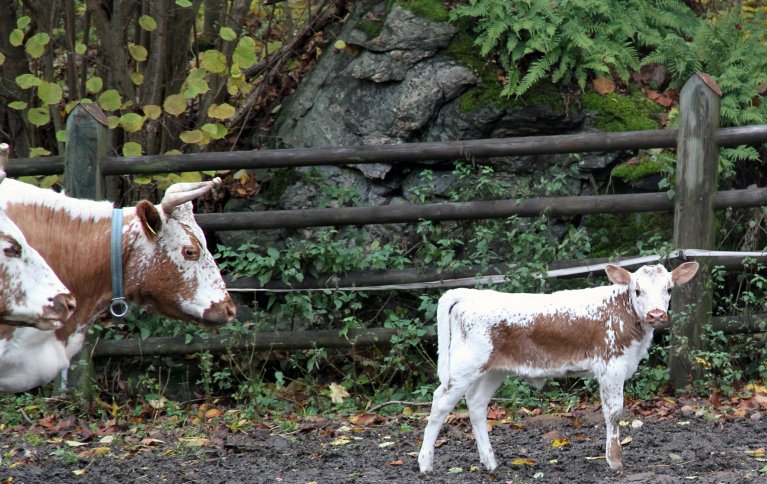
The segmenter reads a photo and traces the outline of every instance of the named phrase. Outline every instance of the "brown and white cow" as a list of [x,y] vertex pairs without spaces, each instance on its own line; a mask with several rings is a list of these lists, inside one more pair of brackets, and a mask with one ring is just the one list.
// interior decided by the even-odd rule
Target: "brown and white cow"
[[618,419],[623,406],[623,382],[633,375],[652,342],[653,330],[668,323],[667,312],[672,286],[690,281],[699,268],[695,261],[680,265],[670,273],[661,265],[640,267],[634,274],[616,265],[606,265],[606,274],[615,285],[545,294],[512,294],[487,290],[457,289],[448,291],[440,298],[437,311],[439,387],[435,391],[430,415],[418,459],[421,472],[432,472],[436,438],[445,418],[464,395],[481,461],[491,473],[497,466],[486,428],[487,405],[507,373],[513,373],[541,387],[546,379],[570,376],[591,376],[599,382],[602,407],[606,425],[606,459],[612,469],[622,468],[621,448],[619,440]]
[[[77,309],[56,332],[42,332],[27,328],[0,327],[0,341],[5,341],[0,360],[0,392],[24,391],[51,381],[81,348],[88,328],[110,305],[112,294],[110,259],[111,203],[75,199],[13,180],[6,180],[0,195],[0,206],[16,224],[77,299]],[[134,207],[125,209],[122,230],[122,256],[125,298],[163,316],[215,326],[230,322],[235,317],[235,308],[212,256],[207,249],[203,232],[194,220],[191,201],[221,183],[219,179],[210,182],[179,184],[169,187],[159,207],[144,199]]]
[[[75,301],[72,295],[37,251],[30,247],[22,233],[2,209],[0,212],[0,324],[16,326],[28,326],[43,330],[59,329],[65,320],[70,317],[75,307]],[[4,142],[0,147],[0,191],[6,187],[4,167],[9,147]],[[5,341],[0,341],[0,354],[3,354]]]

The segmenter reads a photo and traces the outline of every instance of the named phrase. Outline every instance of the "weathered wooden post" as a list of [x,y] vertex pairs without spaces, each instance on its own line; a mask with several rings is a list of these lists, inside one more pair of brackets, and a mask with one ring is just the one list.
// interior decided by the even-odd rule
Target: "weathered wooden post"
[[[109,135],[105,113],[95,104],[79,104],[71,112],[66,123],[67,138],[65,150],[64,186],[67,196],[103,201],[105,193],[105,183],[100,171],[99,161],[107,154]],[[70,387],[80,388],[88,395],[90,386],[89,382],[92,375],[92,368],[90,356],[94,343],[91,338],[86,337],[85,343],[69,370],[62,373],[61,388]]]
[[[687,81],[680,94],[680,123],[677,140],[676,190],[674,228],[674,247],[681,249],[713,249],[715,240],[715,223],[713,203],[717,185],[718,151],[715,135],[719,122],[721,90],[708,74],[698,73]],[[710,264],[703,260],[697,276],[688,283],[674,289],[671,304],[673,318],[669,356],[670,381],[675,389],[682,389],[700,375],[700,368],[693,363],[692,351],[701,349],[701,329],[710,322],[712,311],[712,295],[710,283]]]

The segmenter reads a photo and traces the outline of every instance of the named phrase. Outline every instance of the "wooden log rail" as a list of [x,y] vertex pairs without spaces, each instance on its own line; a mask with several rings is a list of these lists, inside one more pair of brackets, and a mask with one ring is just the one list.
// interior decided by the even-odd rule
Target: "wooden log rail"
[[[611,151],[676,147],[677,129],[659,130],[610,133],[584,133],[565,135],[478,140],[413,143],[394,145],[365,145],[353,147],[279,149],[230,152],[215,152],[175,155],[155,155],[135,157],[116,157],[106,156],[101,159],[101,174],[105,176],[193,171],[300,167],[304,166],[415,162],[420,161],[453,160],[522,155]],[[10,159],[7,171],[10,177],[60,174],[64,172],[62,155],[30,159]],[[763,143],[767,138],[767,125],[722,128],[717,131],[715,138],[718,146],[732,146]]]
[[[531,217],[546,213],[551,216],[572,216],[601,213],[628,213],[670,211],[674,210],[674,202],[664,193],[646,193],[641,194],[556,197],[546,197],[523,200],[502,200],[429,204],[423,205],[409,204],[369,207],[349,207],[326,209],[282,210],[209,214],[198,214],[194,217],[202,228],[213,231],[269,229],[274,228],[301,228],[305,227],[377,224],[416,222],[423,220],[435,221],[504,218],[514,215]],[[714,209],[754,207],[767,204],[767,187],[717,192],[714,201]]]

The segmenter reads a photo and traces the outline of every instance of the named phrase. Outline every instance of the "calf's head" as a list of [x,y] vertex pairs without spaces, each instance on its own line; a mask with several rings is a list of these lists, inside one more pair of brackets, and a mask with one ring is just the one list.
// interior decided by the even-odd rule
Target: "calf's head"
[[646,266],[640,267],[636,272],[632,273],[618,266],[608,265],[605,270],[609,279],[614,283],[628,286],[628,293],[633,307],[641,322],[656,328],[666,325],[668,321],[668,308],[673,285],[687,283],[697,272],[700,265],[696,262],[688,262],[682,264],[669,273],[662,265]]
[[125,270],[127,287],[134,286],[135,296],[139,303],[156,312],[176,319],[196,321],[209,326],[219,325],[232,321],[236,311],[211,253],[207,250],[204,234],[194,219],[191,201],[220,184],[220,178],[208,182],[175,184],[168,188],[159,208],[147,200],[139,202],[135,208],[136,217],[129,229],[136,239],[138,247],[136,260],[129,261]]
[[[75,309],[75,299],[38,252],[28,245],[22,233],[2,209],[0,212],[0,324],[19,326],[29,326],[44,330],[58,329]],[[0,189],[5,178],[4,163],[9,146],[3,143],[0,147]]]

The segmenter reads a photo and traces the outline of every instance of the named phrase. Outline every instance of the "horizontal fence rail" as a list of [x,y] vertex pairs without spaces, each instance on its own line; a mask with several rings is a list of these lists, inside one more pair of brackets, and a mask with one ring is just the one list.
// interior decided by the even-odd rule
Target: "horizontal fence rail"
[[[277,149],[230,152],[214,152],[174,155],[157,155],[134,157],[104,157],[101,162],[101,174],[106,176],[136,174],[149,174],[194,171],[299,167],[323,165],[338,165],[449,160],[544,154],[592,152],[676,147],[677,129],[660,130],[607,133],[582,133],[567,135],[441,142],[430,142],[384,145],[363,145],[354,147]],[[42,158],[9,160],[8,176],[47,175],[63,173],[63,157],[56,156]],[[767,125],[722,128],[717,131],[716,142],[721,146],[762,143],[767,139]]]
[[[503,200],[425,204],[405,204],[369,207],[350,207],[321,209],[281,210],[258,212],[237,212],[194,215],[198,223],[204,229],[215,231],[316,227],[320,226],[410,223],[422,220],[438,221],[504,218],[515,215],[526,217],[534,217],[545,213],[551,216],[573,216],[589,214],[672,211],[675,203],[664,193],[646,193],[641,194],[553,197],[534,198],[522,200]],[[715,209],[754,207],[767,204],[767,187],[717,192],[714,204]]]

